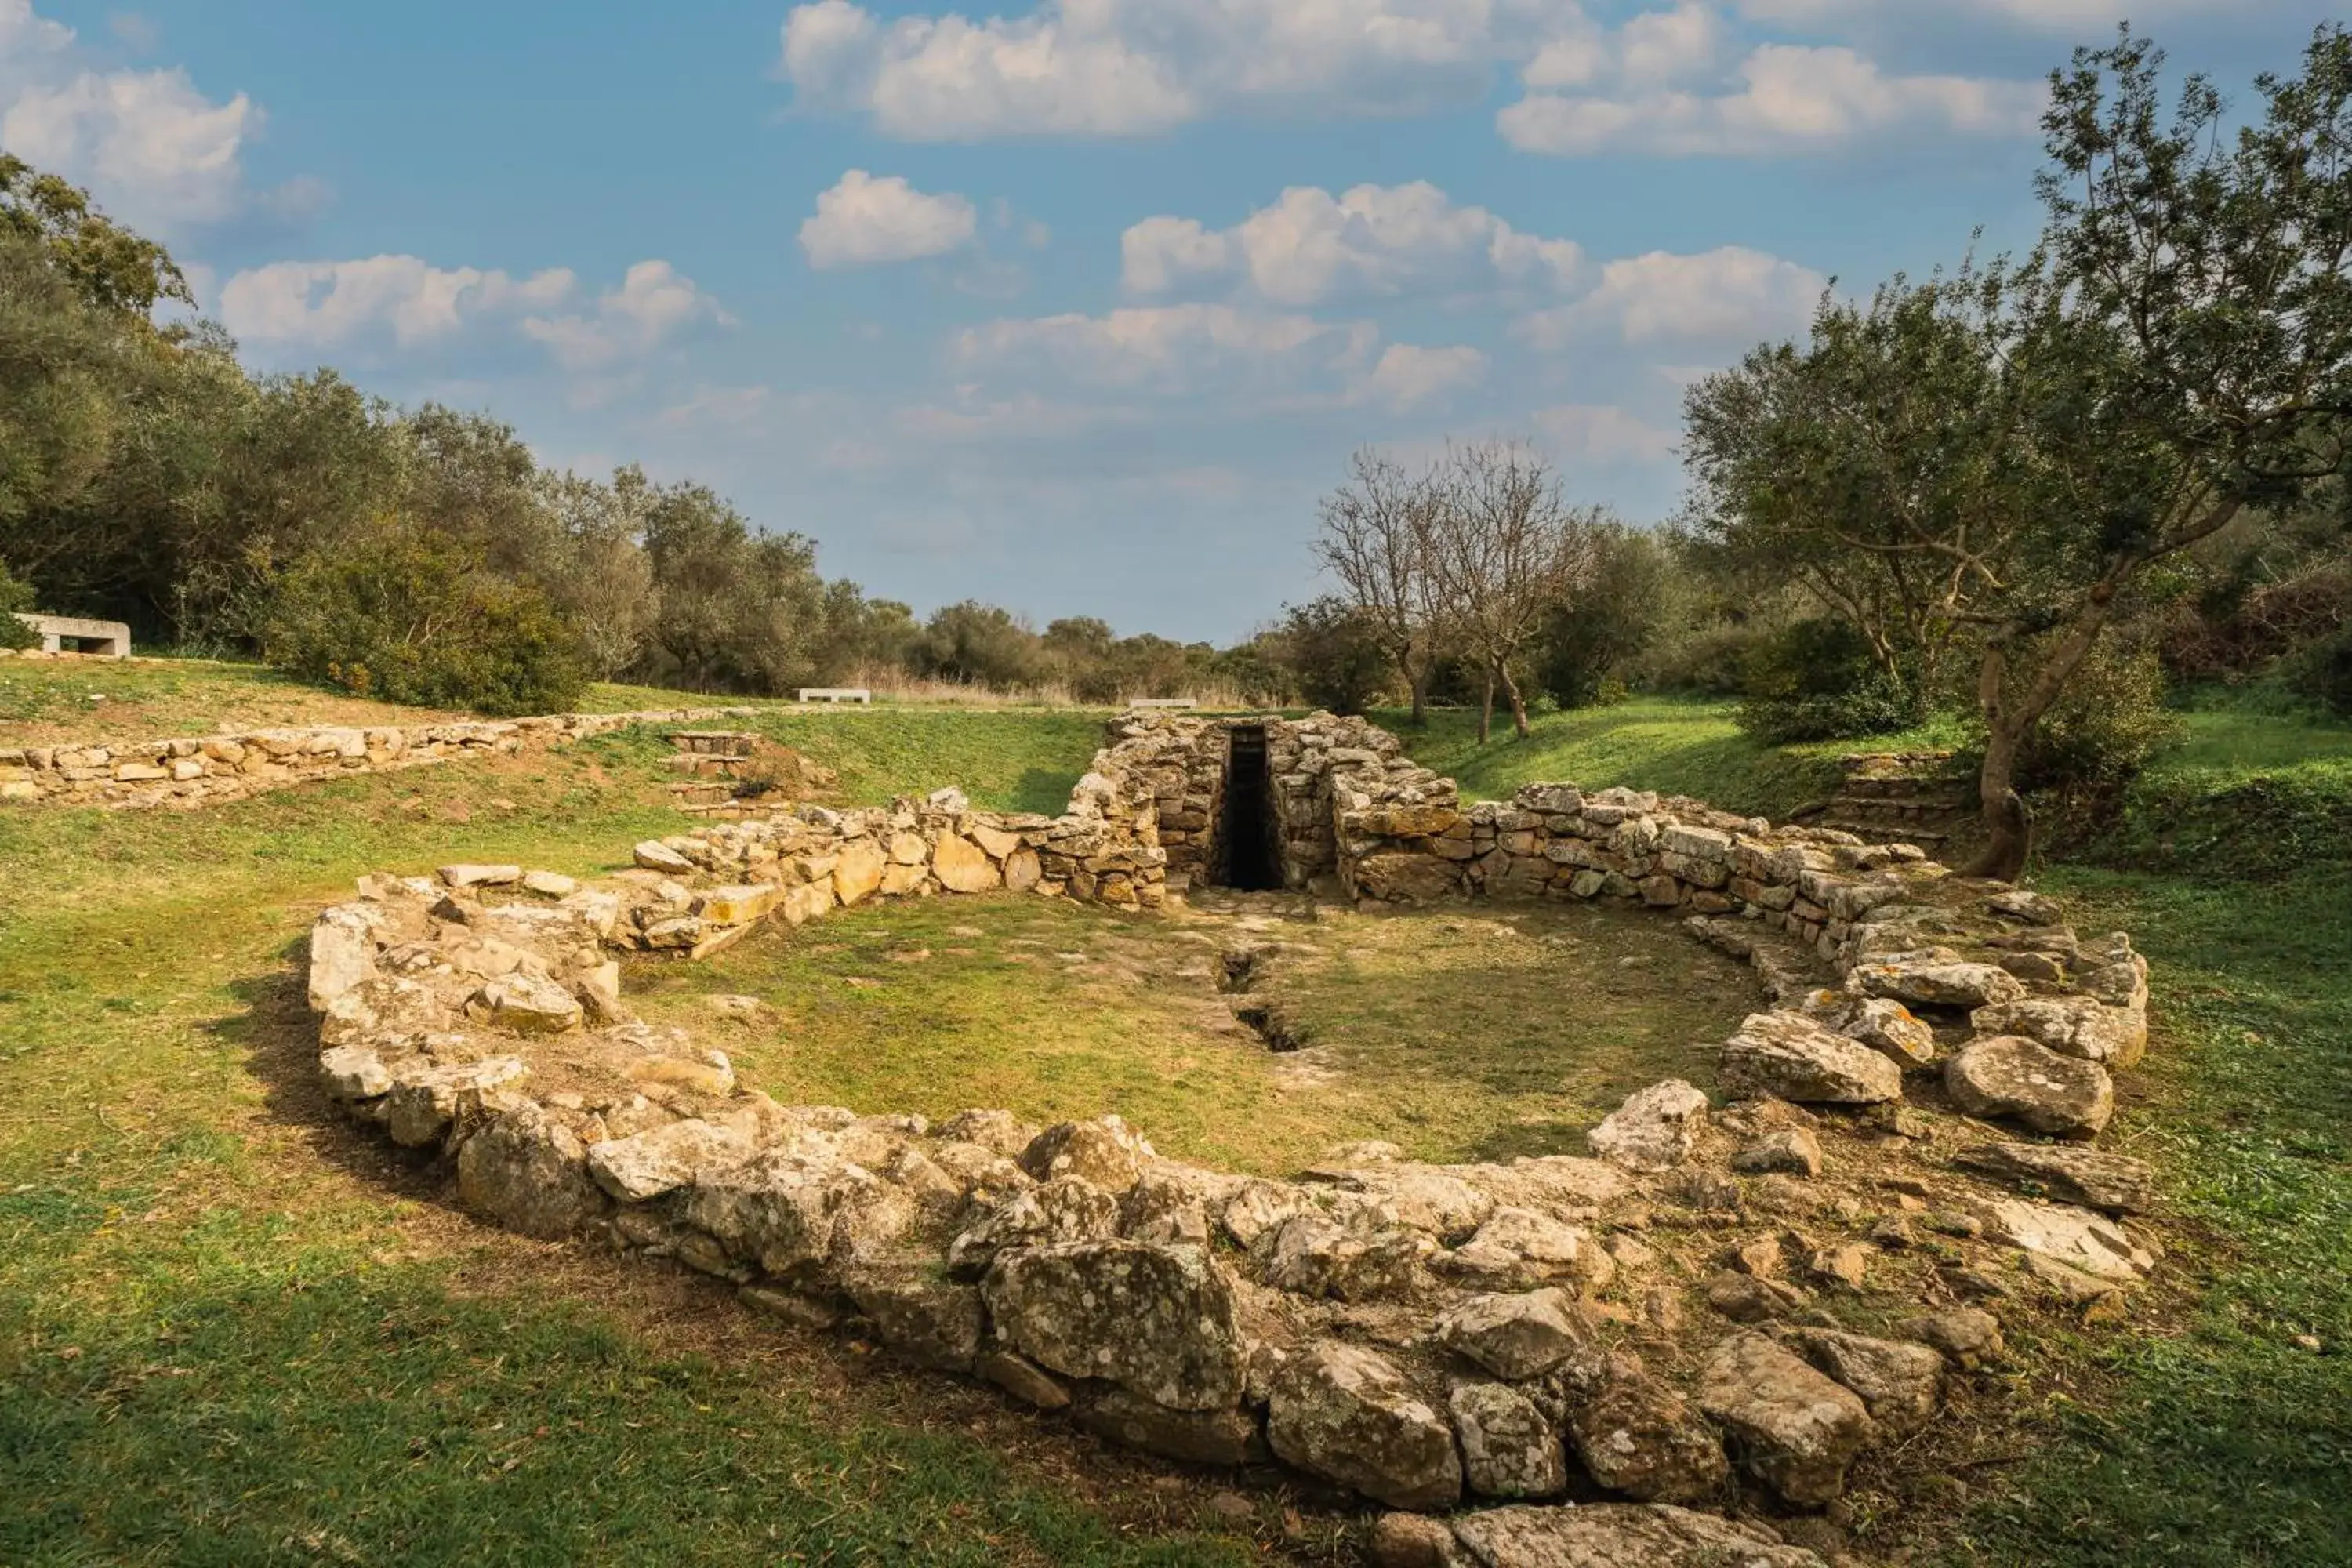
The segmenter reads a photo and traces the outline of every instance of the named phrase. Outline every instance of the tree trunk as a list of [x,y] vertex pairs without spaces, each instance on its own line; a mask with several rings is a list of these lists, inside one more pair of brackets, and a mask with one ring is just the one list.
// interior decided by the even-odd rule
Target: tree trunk
[[1416,729],[1426,728],[1425,708],[1427,676],[1425,671],[1418,670],[1408,663],[1406,672],[1411,692],[1411,725]]
[[1490,738],[1494,703],[1495,681],[1491,669],[1485,678],[1478,737],[1479,745],[1485,745]]
[[2032,817],[2012,784],[2020,752],[2042,718],[2090,652],[2112,611],[2117,584],[2128,574],[2120,564],[2089,592],[2081,608],[2053,646],[2030,688],[2013,704],[2009,699],[2009,633],[1996,633],[1987,643],[1979,668],[1978,702],[1987,727],[1987,747],[1979,775],[1979,805],[1988,842],[1967,871],[1969,876],[2012,881],[2023,871],[2031,850]]
[[2017,755],[2026,735],[2014,726],[1999,725],[1990,729],[1979,777],[1979,805],[1987,837],[1985,847],[1966,872],[1970,876],[2013,882],[2023,871],[2031,850],[2031,817],[2012,784]]
[[1523,694],[1507,663],[1497,666],[1496,671],[1504,686],[1512,713],[1516,737],[1526,740],[1529,733],[1529,721]]

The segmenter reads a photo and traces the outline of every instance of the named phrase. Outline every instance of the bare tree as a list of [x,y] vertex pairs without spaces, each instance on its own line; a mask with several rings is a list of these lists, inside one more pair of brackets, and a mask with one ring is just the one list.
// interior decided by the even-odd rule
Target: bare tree
[[1438,509],[1433,474],[1414,474],[1391,458],[1366,447],[1353,454],[1349,479],[1321,501],[1314,549],[1370,626],[1382,649],[1395,664],[1410,689],[1412,723],[1424,723],[1427,686],[1438,647],[1441,624],[1439,589],[1432,565],[1433,517]]
[[1529,732],[1526,704],[1514,667],[1548,610],[1584,589],[1596,575],[1601,531],[1607,519],[1601,509],[1571,507],[1563,496],[1559,477],[1540,455],[1517,442],[1486,441],[1450,450],[1435,486],[1436,503],[1430,510],[1430,569],[1448,623],[1464,651],[1476,661],[1486,679],[1479,738],[1482,744],[1490,738],[1494,692],[1498,684],[1508,698],[1517,735]]

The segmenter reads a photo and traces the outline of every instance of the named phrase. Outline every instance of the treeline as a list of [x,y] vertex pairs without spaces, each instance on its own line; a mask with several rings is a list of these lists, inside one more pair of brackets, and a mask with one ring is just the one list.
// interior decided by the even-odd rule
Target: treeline
[[1104,702],[1207,684],[1250,700],[1286,700],[1287,674],[1255,652],[1118,635],[1097,619],[1056,620],[1040,633],[1001,607],[965,602],[919,620],[907,605],[821,574],[813,540],[761,531],[708,486],[653,483],[635,467],[598,479],[542,468],[513,430],[491,416],[438,406],[401,410],[326,370],[305,375],[248,375],[226,334],[205,322],[157,325],[157,307],[194,302],[164,248],[108,220],[76,186],[0,156],[0,605],[124,619],[142,644],[268,659],[295,673],[391,700],[517,713],[566,708],[589,680],[622,679],[713,692],[775,694],[809,685],[932,679]]

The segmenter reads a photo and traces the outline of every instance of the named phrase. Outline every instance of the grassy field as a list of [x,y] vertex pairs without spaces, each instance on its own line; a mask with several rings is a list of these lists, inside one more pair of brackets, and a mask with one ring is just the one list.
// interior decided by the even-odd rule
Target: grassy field
[[[639,963],[628,977],[639,1011],[723,1047],[745,1078],[789,1103],[839,1103],[862,1111],[912,1110],[940,1119],[968,1106],[1002,1107],[1041,1123],[1118,1110],[1169,1155],[1268,1174],[1293,1174],[1343,1141],[1386,1138],[1418,1158],[1454,1161],[1559,1152],[1633,1090],[1666,1077],[1703,1072],[1714,1047],[1759,1000],[1747,969],[1693,947],[1672,925],[1622,910],[1536,908],[1492,920],[1436,911],[1389,916],[1338,912],[1255,933],[1213,914],[1121,921],[1057,902],[1003,898],[879,905],[744,943],[697,966]],[[1234,1017],[1213,981],[1223,948],[1270,940],[1281,952],[1251,997],[1275,1005],[1306,1048],[1277,1054]],[[721,1016],[709,1005],[714,994],[758,997],[760,1013]]]

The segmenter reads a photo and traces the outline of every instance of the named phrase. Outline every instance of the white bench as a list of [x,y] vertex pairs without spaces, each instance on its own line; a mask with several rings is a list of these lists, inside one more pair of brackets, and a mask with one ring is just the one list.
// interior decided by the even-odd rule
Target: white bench
[[820,701],[835,704],[848,702],[869,706],[873,700],[870,689],[837,689],[812,688],[798,689],[797,700],[803,703]]
[[1198,700],[1191,698],[1164,698],[1160,699],[1142,699],[1131,700],[1127,706],[1131,710],[1192,710],[1198,707]]
[[[18,615],[40,637],[43,652],[77,651],[121,658],[129,656],[131,647],[130,629],[124,623],[38,614]],[[79,645],[74,649],[64,647],[67,641]]]

